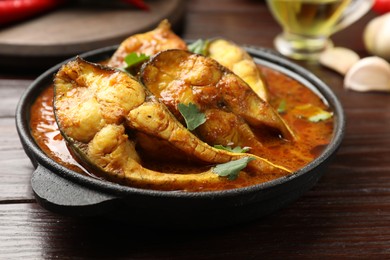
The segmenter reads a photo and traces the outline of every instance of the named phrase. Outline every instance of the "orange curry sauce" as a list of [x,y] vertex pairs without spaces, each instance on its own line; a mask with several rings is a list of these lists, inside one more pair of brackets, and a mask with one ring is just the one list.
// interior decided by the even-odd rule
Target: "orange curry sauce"
[[[303,112],[295,108],[310,104],[325,110],[329,110],[323,100],[310,90],[297,81],[281,73],[266,67],[259,66],[267,82],[270,96],[270,103],[273,107],[277,108],[282,101],[286,103],[286,109],[281,115],[296,135],[297,137],[295,141],[288,141],[278,138],[270,138],[266,136],[259,136],[259,140],[263,143],[263,147],[258,147],[252,150],[256,150],[256,155],[265,158],[274,163],[295,171],[303,167],[320,155],[332,138],[333,128],[333,118],[317,122],[310,122],[305,116]],[[76,161],[69,151],[66,144],[61,135],[56,124],[53,111],[53,87],[51,86],[44,90],[34,103],[31,109],[31,118],[30,123],[32,134],[40,148],[50,157],[66,167],[82,174],[102,179],[102,177],[87,170]],[[218,184],[210,190],[230,189],[265,182],[276,177],[265,174],[259,174],[249,180],[241,181],[240,178],[232,181],[225,181]],[[155,169],[170,169],[175,168],[175,165],[156,165],[157,162],[150,162],[144,161],[144,167]],[[189,165],[185,167],[181,164],[176,172],[194,172],[198,171],[200,166]],[[202,191],[202,187],[191,187],[190,191]]]

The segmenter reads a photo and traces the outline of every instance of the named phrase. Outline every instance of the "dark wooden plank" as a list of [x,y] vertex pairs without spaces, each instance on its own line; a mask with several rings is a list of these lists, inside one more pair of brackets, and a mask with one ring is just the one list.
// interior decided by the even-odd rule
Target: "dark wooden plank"
[[[208,38],[222,37],[233,41],[239,44],[245,44],[254,45],[271,48],[273,47],[273,39],[277,34],[279,26],[272,20],[269,12],[260,8],[257,14],[250,15],[241,12],[229,13],[215,13],[209,12],[197,14],[198,13],[193,14],[191,13],[187,15],[187,19],[188,29],[184,32],[184,37],[189,39]],[[225,26],[208,26],[211,24],[222,24]],[[264,20],[259,19],[259,17],[264,17]]]
[[240,2],[238,5],[236,0],[217,0],[211,1],[197,0],[193,0],[188,2],[188,8],[190,9],[190,13],[235,13],[239,12],[252,13],[256,13],[259,9],[263,9],[264,4],[262,0],[240,0]]
[[30,179],[33,167],[30,161],[26,155],[19,140],[14,122],[15,118],[0,118],[0,129],[1,133],[0,146],[0,202],[5,201],[19,200],[32,199],[32,195],[30,185]]
[[0,96],[2,99],[0,103],[0,117],[15,117],[15,110],[20,97],[27,87],[32,81],[28,79],[24,80],[4,79],[0,79]]
[[99,218],[79,219],[59,216],[45,211],[35,204],[25,203],[9,205],[0,205],[0,257],[6,259],[22,258],[73,259],[79,257],[95,258],[106,257],[113,259],[122,258],[153,259],[232,259],[242,258],[247,259],[271,258],[297,259],[327,258],[341,256],[358,256],[363,259],[384,258],[388,255],[388,246],[390,242],[390,216],[389,193],[379,199],[373,193],[357,194],[346,194],[342,192],[334,194],[323,193],[318,197],[319,186],[288,207],[272,215],[251,223],[229,228],[200,231],[185,231],[141,229],[136,223],[121,223]]
[[0,96],[3,97],[0,103],[0,131],[1,135],[0,142],[0,203],[33,199],[33,197],[30,186],[30,179],[33,167],[30,161],[22,148],[17,132],[15,124],[15,110],[20,97],[27,87],[32,81],[28,79],[17,80],[11,79],[2,79],[0,82]]

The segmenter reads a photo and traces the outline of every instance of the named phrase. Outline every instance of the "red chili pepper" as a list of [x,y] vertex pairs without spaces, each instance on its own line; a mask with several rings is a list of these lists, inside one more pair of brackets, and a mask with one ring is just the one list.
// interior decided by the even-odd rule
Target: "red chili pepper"
[[17,21],[26,19],[38,14],[49,10],[62,4],[66,0],[0,0],[0,25],[6,24]]
[[390,11],[390,0],[375,0],[373,5],[372,10],[380,14],[383,14]]
[[[64,3],[70,1],[64,0],[0,0],[0,25],[2,25],[26,19],[36,15],[52,9]],[[149,6],[142,0],[120,0],[126,4],[130,4],[138,8],[145,10],[149,10]],[[93,3],[93,1],[90,2]]]
[[149,6],[142,0],[122,0],[122,2],[133,5],[134,6],[141,9],[145,10],[149,10]]

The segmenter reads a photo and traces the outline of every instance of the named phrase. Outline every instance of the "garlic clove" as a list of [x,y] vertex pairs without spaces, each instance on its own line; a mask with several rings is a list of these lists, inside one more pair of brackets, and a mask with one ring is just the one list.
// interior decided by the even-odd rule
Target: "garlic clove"
[[334,47],[336,48],[331,48],[326,50],[320,55],[319,60],[320,64],[324,66],[334,70],[339,73],[343,75],[345,75],[347,72],[354,64],[358,62],[360,58],[358,54],[351,50],[346,48],[340,47]]
[[374,56],[362,59],[350,68],[346,75],[344,79],[344,86],[345,88],[363,92],[368,91],[383,91],[390,92],[390,64],[385,60],[379,57]]
[[390,29],[389,31],[390,25],[390,13],[388,13],[377,17],[371,20],[367,25],[364,30],[363,37],[364,44],[368,52],[372,54],[383,58],[390,61]]

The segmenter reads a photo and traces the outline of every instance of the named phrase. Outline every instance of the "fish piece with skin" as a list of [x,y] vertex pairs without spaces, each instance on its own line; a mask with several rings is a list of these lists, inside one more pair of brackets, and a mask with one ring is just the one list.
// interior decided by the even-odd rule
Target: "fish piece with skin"
[[222,65],[226,67],[232,71],[237,75],[243,79],[253,90],[259,97],[266,101],[269,101],[269,96],[265,81],[252,57],[241,47],[234,43],[230,41],[223,39],[216,39],[210,41],[207,47],[208,56],[216,60]]
[[231,113],[218,109],[209,109],[204,113],[207,119],[207,123],[201,125],[196,129],[196,133],[200,136],[203,141],[216,145],[217,144],[225,146],[231,146],[235,143],[235,146],[246,147],[251,147],[250,152],[254,153],[264,145],[260,142],[257,138],[252,131],[248,124],[247,124],[240,118]]
[[[201,161],[206,165],[222,163],[250,156],[254,158],[247,167],[251,174],[271,173],[277,176],[283,176],[289,174],[289,170],[273,164],[262,158],[249,154],[233,153],[211,147],[197,138],[177,121],[164,105],[159,102],[132,76],[122,71],[84,61],[80,57],[62,66],[55,76],[54,81],[55,92],[54,107],[55,116],[60,130],[73,151],[89,166],[97,169],[105,175],[116,180],[120,180],[132,186],[156,189],[185,189],[192,185],[198,185],[206,187],[217,182],[226,181],[226,178],[220,177],[209,169],[198,173],[182,174],[153,171],[142,166],[142,161],[135,148],[135,141],[129,137],[128,131],[139,132],[169,142],[173,146],[187,155]],[[243,179],[247,173],[242,171]]]
[[187,46],[185,42],[171,30],[171,25],[167,20],[163,20],[158,26],[158,27],[151,31],[145,33],[132,35],[123,41],[115,52],[109,60],[107,65],[112,67],[121,68],[126,67],[126,64],[124,60],[127,55],[131,53],[144,54],[148,56],[154,55],[160,51],[168,49],[180,49],[187,50]]
[[[211,140],[212,135],[208,134],[207,141],[213,144],[221,144],[233,142],[237,146],[251,146],[255,137],[249,128],[251,126],[259,129],[264,128],[279,132],[286,139],[292,140],[296,137],[292,131],[270,104],[261,99],[242,79],[221,65],[213,59],[181,50],[167,50],[156,55],[142,67],[140,75],[141,80],[144,84],[159,100],[165,104],[176,117],[181,117],[177,107],[179,103],[187,104],[193,103],[207,116],[213,111],[197,132],[202,138],[206,138],[204,133],[219,127],[219,131],[224,132],[226,137],[233,136],[243,136],[241,140],[226,139],[221,141],[221,135],[214,135],[219,138]],[[229,121],[233,123],[232,127],[228,125],[222,129],[224,121]]]

